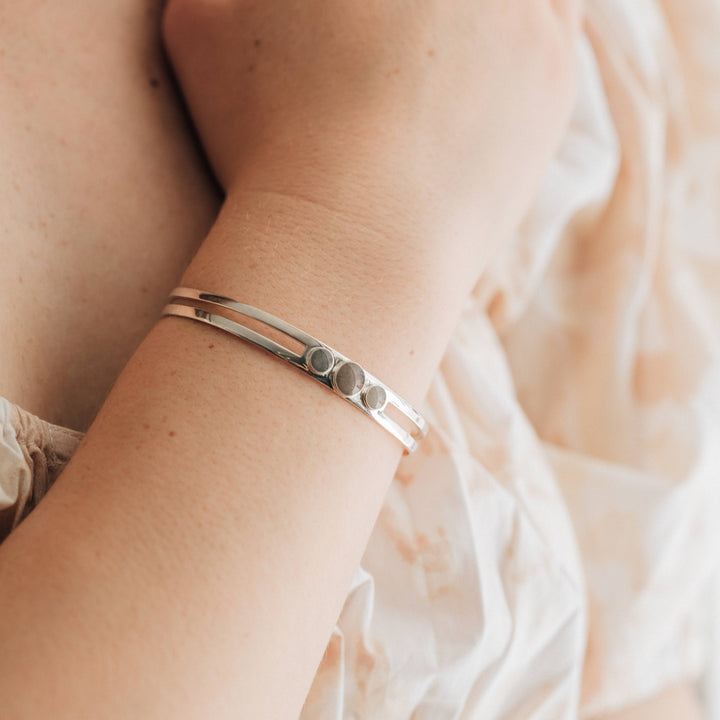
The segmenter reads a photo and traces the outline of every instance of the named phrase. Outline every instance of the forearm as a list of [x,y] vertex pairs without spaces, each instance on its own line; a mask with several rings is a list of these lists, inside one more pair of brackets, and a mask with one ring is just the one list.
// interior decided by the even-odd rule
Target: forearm
[[[181,318],[162,318],[132,356],[72,460],[44,501],[0,549],[0,684],[6,718],[285,718],[295,718],[299,711],[401,455],[402,446],[382,428],[306,376],[264,352],[214,328]],[[357,361],[415,405],[420,404],[459,315],[468,287],[461,277],[462,258],[411,251],[408,228],[388,228],[385,236],[311,203],[279,196],[249,194],[236,203],[233,198],[180,282],[240,299],[290,321]]]

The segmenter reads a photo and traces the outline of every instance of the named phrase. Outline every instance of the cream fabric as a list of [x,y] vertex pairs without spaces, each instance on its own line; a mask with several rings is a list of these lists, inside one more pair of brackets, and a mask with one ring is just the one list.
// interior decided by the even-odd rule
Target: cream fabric
[[[673,680],[698,677],[707,663],[707,590],[717,566],[720,465],[720,0],[590,0],[580,56],[579,95],[572,121],[532,212],[515,238],[499,254],[469,300],[424,406],[433,427],[417,454],[402,460],[303,709],[300,720],[565,720],[617,709],[656,693]],[[6,516],[18,520],[32,495],[33,457],[6,401],[1,403],[0,475]]]
[[83,434],[74,430],[49,423],[0,396],[0,541],[4,538],[39,502],[65,466],[81,441]]
[[707,591],[717,564],[720,468],[720,3],[716,0],[589,0],[581,54],[580,91],[572,121],[535,206],[517,237],[497,258],[475,292],[435,379],[426,406],[434,428],[418,457],[405,458],[381,514],[301,719],[352,718],[531,720],[591,717],[655,694],[673,680],[698,677],[707,661]]

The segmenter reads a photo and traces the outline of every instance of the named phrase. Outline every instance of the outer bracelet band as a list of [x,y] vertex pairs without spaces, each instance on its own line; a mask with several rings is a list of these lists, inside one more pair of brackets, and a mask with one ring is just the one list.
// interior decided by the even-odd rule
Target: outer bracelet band
[[[382,426],[404,445],[404,454],[409,454],[417,450],[417,439],[424,437],[428,430],[428,423],[421,413],[378,379],[359,365],[326,344],[286,322],[262,310],[220,295],[185,287],[176,287],[171,293],[162,314],[190,318],[219,328],[235,336],[243,339],[273,354],[301,370],[362,411]],[[176,297],[191,302],[196,301],[226,308],[261,322],[276,329],[304,345],[303,351],[298,354],[269,338],[239,323],[195,305],[172,303]],[[419,433],[414,436],[391,418],[384,411],[388,404],[392,405],[417,426]]]

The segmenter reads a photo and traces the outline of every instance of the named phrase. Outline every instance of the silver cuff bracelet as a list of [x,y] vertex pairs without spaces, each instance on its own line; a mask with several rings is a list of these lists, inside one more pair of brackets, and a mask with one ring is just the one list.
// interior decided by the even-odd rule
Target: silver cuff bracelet
[[[243,339],[275,355],[301,370],[333,391],[377,422],[402,443],[405,449],[403,454],[409,454],[417,450],[417,440],[425,436],[428,430],[428,423],[417,410],[369,372],[334,349],[286,322],[266,312],[226,297],[185,287],[176,287],[171,293],[161,314],[190,318],[214,326]],[[177,297],[187,301],[196,301],[226,308],[261,322],[283,333],[304,345],[304,349],[298,354],[255,331],[223,316],[193,305],[172,303]],[[419,432],[414,436],[391,418],[384,412],[388,404],[392,405],[417,426]]]

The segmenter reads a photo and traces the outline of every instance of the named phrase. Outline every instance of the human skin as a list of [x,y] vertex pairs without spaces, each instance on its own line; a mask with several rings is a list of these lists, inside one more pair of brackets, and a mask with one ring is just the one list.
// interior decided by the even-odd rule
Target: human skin
[[0,394],[49,421],[85,432],[129,357],[153,325],[166,296],[198,248],[218,212],[220,193],[194,144],[160,48],[161,0],[105,0],[93,3],[76,0],[29,0],[19,3],[0,1]]
[[[9,717],[225,717],[296,717],[399,457],[399,446],[381,430],[305,378],[211,329],[170,318],[158,323],[138,349],[78,452],[50,495],[1,548],[0,632],[13,668],[1,667]],[[297,185],[278,185],[277,161],[256,160],[241,182],[216,159],[218,174],[234,187],[225,209],[182,281],[221,289],[289,318],[356,358],[416,403],[425,393],[474,273],[480,272],[489,248],[481,248],[467,271],[470,231],[510,228],[522,211],[522,204],[468,220],[466,207],[446,216],[459,229],[450,243],[436,234],[444,203],[435,201],[432,215],[417,221],[409,194],[380,202],[396,188],[381,185],[388,168],[375,168],[370,147],[362,153],[345,157],[340,174],[326,174],[336,157],[299,158],[291,176]],[[559,96],[543,142],[526,150],[537,178],[560,127],[567,98]],[[38,673],[49,680],[41,697],[26,681]],[[367,193],[347,181],[347,172],[363,174]],[[198,477],[215,491],[199,498]],[[308,407],[322,412],[309,426]],[[279,677],[288,691],[276,698]],[[216,141],[216,148],[228,147],[232,138]],[[393,317],[383,317],[389,304],[396,309]],[[249,595],[263,603],[260,613]],[[415,283],[427,291],[419,298]],[[552,36],[547,47],[559,50]],[[327,544],[335,549],[328,563]]]

